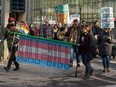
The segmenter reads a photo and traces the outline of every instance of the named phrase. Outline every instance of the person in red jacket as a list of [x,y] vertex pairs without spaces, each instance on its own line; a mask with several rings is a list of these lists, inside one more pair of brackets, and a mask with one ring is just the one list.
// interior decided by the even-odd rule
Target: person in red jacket
[[34,36],[38,36],[39,34],[39,29],[36,27],[35,26],[34,32]]

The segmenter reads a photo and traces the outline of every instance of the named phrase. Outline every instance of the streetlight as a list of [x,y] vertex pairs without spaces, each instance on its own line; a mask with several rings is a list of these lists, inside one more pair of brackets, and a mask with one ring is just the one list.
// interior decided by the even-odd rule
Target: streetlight
[[81,21],[81,15],[82,5],[79,5],[80,15],[80,23]]
[[40,13],[40,24],[42,24],[42,8],[39,9]]

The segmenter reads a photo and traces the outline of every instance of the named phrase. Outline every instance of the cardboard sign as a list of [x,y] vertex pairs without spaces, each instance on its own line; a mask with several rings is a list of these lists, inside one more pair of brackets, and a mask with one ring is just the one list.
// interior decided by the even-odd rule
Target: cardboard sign
[[57,22],[64,24],[67,24],[69,21],[69,9],[68,4],[64,5],[59,5],[55,7],[56,18]]
[[101,10],[101,28],[114,28],[114,21],[113,12],[113,8],[111,7],[103,7]]

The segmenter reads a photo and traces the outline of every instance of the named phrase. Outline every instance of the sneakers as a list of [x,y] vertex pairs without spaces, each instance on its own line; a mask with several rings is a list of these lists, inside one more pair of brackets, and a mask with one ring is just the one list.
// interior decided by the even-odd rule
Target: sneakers
[[9,72],[9,69],[6,67],[3,68],[8,72]]
[[12,70],[15,71],[19,70],[19,67],[16,67],[16,68]]

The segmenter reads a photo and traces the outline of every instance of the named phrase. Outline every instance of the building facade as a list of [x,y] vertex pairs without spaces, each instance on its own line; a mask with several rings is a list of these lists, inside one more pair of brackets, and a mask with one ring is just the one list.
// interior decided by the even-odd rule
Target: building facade
[[1,0],[0,1],[0,26],[1,24]]
[[[55,14],[54,7],[58,5],[62,5],[67,4],[69,5],[69,15],[76,14],[80,14],[80,17],[81,21],[83,20],[87,22],[92,22],[96,20],[98,20],[100,24],[101,20],[101,18],[100,9],[103,7],[113,7],[114,19],[116,19],[116,0],[0,0],[0,23],[4,28],[7,25],[9,16],[13,15],[14,18],[18,21],[26,21],[28,24],[33,23],[34,23],[39,26],[40,24],[44,22],[45,19],[55,20]],[[115,22],[115,28],[116,26],[116,20]]]
[[116,18],[116,0],[32,0],[32,6],[31,11],[32,9],[31,15],[31,19],[32,17],[31,21],[36,21],[43,20],[47,18],[48,19],[54,20],[55,18],[54,11],[54,7],[58,5],[69,4],[70,14],[70,15],[73,14],[80,14],[81,16],[81,20],[84,20],[88,22],[93,22],[95,20],[100,20],[101,18],[100,9],[103,7],[113,7],[114,14],[114,18]]
[[[45,20],[46,19],[55,20],[54,7],[58,5],[62,5],[67,4],[69,5],[69,9],[70,15],[75,14],[80,14],[81,16],[81,20],[83,20],[89,22],[93,22],[95,20],[99,20],[100,22],[101,17],[100,13],[100,9],[103,7],[113,7],[114,17],[115,19],[116,17],[116,0],[0,0],[0,15],[1,13],[0,17],[1,19],[0,21],[4,22],[6,20],[3,18],[7,18],[7,16],[14,15],[14,17],[15,19],[20,21],[21,20],[28,22],[26,23],[35,22],[33,23],[39,24]],[[2,25],[4,25],[3,22]]]
[[101,12],[100,12],[102,7],[111,7],[113,8],[114,20],[115,18],[114,22],[115,26],[114,24],[115,28],[113,29],[112,29],[115,39],[116,37],[116,0],[32,0],[31,12],[29,13],[31,13],[30,16],[31,16],[30,19],[31,17],[30,21],[38,24],[38,25],[46,19],[55,20],[55,16],[54,7],[58,5],[62,5],[67,4],[69,5],[69,13],[70,11],[69,15],[76,14],[80,14],[80,18],[82,22],[83,20],[87,22],[94,22],[96,19],[99,23],[99,26],[101,26]]
[[1,2],[1,26],[4,27],[8,24],[8,20],[9,16],[11,16],[15,18],[17,22],[18,21],[29,21],[27,20],[28,18],[28,12],[31,6],[30,5],[32,4],[28,3],[32,0],[0,0]]

